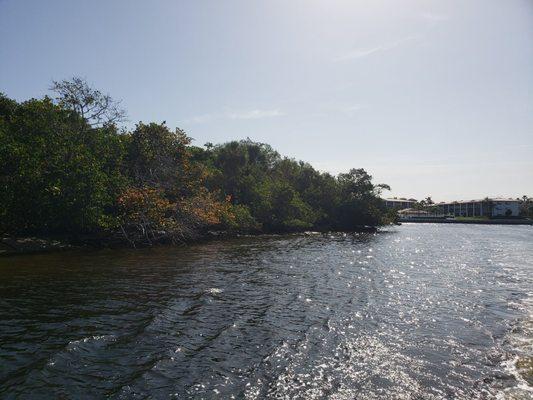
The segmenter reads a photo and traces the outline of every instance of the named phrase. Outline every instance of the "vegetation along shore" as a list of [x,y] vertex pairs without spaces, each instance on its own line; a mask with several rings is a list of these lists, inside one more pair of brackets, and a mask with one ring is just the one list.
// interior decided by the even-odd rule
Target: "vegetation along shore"
[[12,237],[62,238],[61,242],[83,242],[137,246],[163,242],[180,243],[205,237],[210,231],[260,233],[317,230],[354,231],[366,227],[375,227],[391,222],[396,214],[386,210],[379,196],[388,185],[372,183],[372,177],[363,169],[354,169],[336,176],[315,170],[310,164],[282,156],[267,144],[244,140],[200,147],[192,144],[192,139],[181,129],[172,130],[164,123],[138,123],[131,131],[121,127],[126,114],[110,96],[92,88],[81,78],[54,83],[51,88],[55,96],[18,102],[0,94],[0,233],[7,248]]

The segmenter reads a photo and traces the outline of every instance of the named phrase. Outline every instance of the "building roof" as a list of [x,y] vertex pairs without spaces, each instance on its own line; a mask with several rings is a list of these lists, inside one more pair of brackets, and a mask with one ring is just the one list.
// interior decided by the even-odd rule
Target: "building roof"
[[430,213],[427,211],[423,210],[419,210],[412,208],[407,208],[398,211],[398,214],[404,214],[423,215],[427,215]]
[[[487,198],[483,198],[485,199],[462,200],[454,201],[442,202],[436,204],[438,205],[457,204],[474,203],[478,203],[483,202],[487,200]],[[504,201],[507,202],[519,202],[521,201],[516,199],[510,198],[488,198],[489,201],[498,202]]]
[[410,202],[410,203],[418,201],[416,199],[394,198],[386,198],[382,200],[388,201],[403,202]]

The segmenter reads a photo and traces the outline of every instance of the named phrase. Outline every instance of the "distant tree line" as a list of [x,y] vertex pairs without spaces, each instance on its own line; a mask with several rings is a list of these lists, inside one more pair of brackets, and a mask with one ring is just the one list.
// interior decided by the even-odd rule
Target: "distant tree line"
[[363,169],[353,169],[337,176],[315,170],[310,164],[281,156],[268,145],[247,140],[234,141],[219,145],[193,146],[190,137],[180,129],[171,130],[165,123],[138,123],[131,132],[118,127],[126,114],[111,97],[89,87],[83,79],[75,78],[69,81],[53,82],[52,89],[57,96],[18,102],[0,94],[0,233],[12,235],[95,235],[119,237],[133,244],[163,241],[185,241],[199,236],[209,230],[223,230],[241,232],[287,232],[307,230],[356,230],[364,226],[376,226],[389,222],[393,216],[387,213],[379,195],[388,185],[374,184],[370,175]]
[[430,213],[437,214],[439,214],[441,211],[439,206],[434,203],[436,202],[433,201],[431,196],[426,197],[426,198],[416,202],[413,206],[414,209],[419,210],[426,211]]

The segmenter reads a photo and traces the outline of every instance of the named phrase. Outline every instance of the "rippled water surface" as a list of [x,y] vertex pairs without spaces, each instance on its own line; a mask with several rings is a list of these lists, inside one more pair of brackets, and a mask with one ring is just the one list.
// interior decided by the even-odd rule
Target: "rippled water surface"
[[241,238],[185,247],[163,247],[154,249],[71,252],[0,259],[0,398],[217,398],[354,399],[533,398],[526,374],[517,373],[516,360],[530,360],[533,354],[531,336],[533,276],[533,227],[513,226],[406,224],[377,234],[365,235],[319,234]]

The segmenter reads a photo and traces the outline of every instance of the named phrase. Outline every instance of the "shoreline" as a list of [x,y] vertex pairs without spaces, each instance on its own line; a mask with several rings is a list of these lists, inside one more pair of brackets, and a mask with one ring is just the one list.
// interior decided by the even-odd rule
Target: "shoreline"
[[[69,250],[84,249],[104,249],[147,248],[160,245],[187,246],[218,239],[229,239],[239,237],[269,235],[296,234],[304,234],[311,231],[307,230],[288,232],[258,232],[208,231],[202,234],[178,242],[174,242],[168,238],[150,243],[138,243],[134,246],[125,239],[119,239],[115,236],[109,235],[87,235],[75,237],[70,237],[66,235],[49,236],[8,236],[0,237],[0,257],[57,252]],[[478,224],[483,225],[533,225],[533,220],[443,220],[421,219],[413,220],[401,219],[395,224],[385,225],[377,227],[363,226],[356,230],[351,231],[319,230],[311,230],[320,234],[337,233],[371,233],[390,226],[399,226],[406,223]]]
[[[0,237],[0,257],[58,252],[63,251],[81,249],[123,249],[148,248],[162,245],[183,246],[198,244],[219,239],[227,239],[250,236],[294,234],[305,234],[309,232],[315,232],[321,234],[334,233],[341,233],[344,231],[320,230],[301,230],[303,231],[283,232],[244,232],[222,231],[208,231],[204,233],[178,242],[174,242],[168,238],[150,243],[137,243],[134,247],[125,239],[118,239],[112,236],[88,235],[81,237],[55,236],[51,237],[41,236],[23,236],[21,237],[9,236]],[[348,233],[370,233],[377,232],[380,227],[365,227],[352,231]]]
[[533,220],[523,219],[524,220],[514,219],[488,219],[472,220],[468,219],[464,220],[444,219],[421,218],[413,219],[408,219],[400,218],[399,221],[401,223],[431,223],[454,224],[473,224],[496,225],[533,225]]

